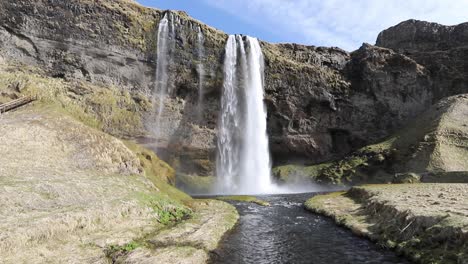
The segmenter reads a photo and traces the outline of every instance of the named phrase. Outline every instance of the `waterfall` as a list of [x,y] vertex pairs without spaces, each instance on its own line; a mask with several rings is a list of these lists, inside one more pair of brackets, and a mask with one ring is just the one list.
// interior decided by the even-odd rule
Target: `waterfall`
[[268,192],[271,186],[271,169],[268,138],[266,130],[267,126],[266,120],[267,116],[266,112],[266,108],[263,101],[264,97],[263,75],[264,71],[264,58],[258,40],[247,36],[247,42],[250,48],[247,58],[248,72],[248,82],[245,88],[247,109],[246,114],[246,128],[243,136],[244,144],[243,152],[241,156],[243,160],[241,164],[243,181],[241,180],[242,188],[252,191]]
[[[174,34],[174,27],[172,13],[165,13],[158,26],[157,43],[156,78],[156,85],[155,90],[157,94],[158,100],[158,108],[156,120],[156,130],[155,132],[156,136],[160,137],[161,131],[161,119],[163,114],[164,108],[164,104],[167,94],[170,92],[168,88],[169,87],[168,82],[169,77],[168,74],[168,68],[170,60],[170,50],[172,47],[171,38]],[[169,26],[169,20],[171,24]]]
[[221,100],[221,109],[219,122],[218,141],[217,140],[218,154],[216,167],[219,184],[219,189],[224,192],[236,187],[237,183],[234,181],[239,169],[238,159],[240,154],[239,147],[240,147],[239,140],[235,138],[239,134],[240,122],[240,116],[238,106],[236,71],[237,53],[237,48],[235,36],[230,35],[225,48],[224,73],[223,93]]
[[198,76],[198,104],[197,108],[198,112],[198,119],[202,121],[203,101],[203,89],[204,75],[205,73],[203,64],[203,60],[205,55],[204,44],[204,36],[201,27],[198,27],[197,41],[198,55],[198,61],[199,61],[197,66]]
[[217,147],[218,151],[217,161],[218,191],[234,193],[266,193],[272,190],[271,174],[271,168],[269,152],[268,139],[266,132],[266,109],[263,102],[264,89],[263,84],[263,55],[257,39],[249,37],[234,36],[230,35],[225,48],[224,79]]

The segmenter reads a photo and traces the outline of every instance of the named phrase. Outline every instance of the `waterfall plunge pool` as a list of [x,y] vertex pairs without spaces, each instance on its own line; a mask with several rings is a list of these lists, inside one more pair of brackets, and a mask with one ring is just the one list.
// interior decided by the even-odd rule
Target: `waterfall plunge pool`
[[239,223],[230,233],[226,235],[220,246],[211,256],[211,263],[243,263],[268,264],[272,263],[343,264],[365,263],[370,264],[382,264],[409,263],[390,250],[384,249],[366,239],[353,235],[350,231],[338,226],[331,219],[309,212],[303,207],[303,203],[309,198],[318,193],[303,193],[299,194],[270,195],[258,196],[262,200],[269,202],[271,206],[261,206],[256,204],[236,201],[230,201],[237,209],[240,215]]

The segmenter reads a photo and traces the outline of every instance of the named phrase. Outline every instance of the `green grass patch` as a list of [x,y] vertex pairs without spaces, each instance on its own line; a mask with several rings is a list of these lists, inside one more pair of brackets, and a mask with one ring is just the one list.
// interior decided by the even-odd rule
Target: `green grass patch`
[[179,202],[184,203],[192,199],[190,196],[174,187],[173,185],[175,181],[175,170],[166,163],[158,158],[154,152],[142,146],[131,141],[124,141],[125,145],[137,155],[144,170],[145,176],[157,187],[160,192],[164,193],[173,199]]
[[236,195],[232,196],[222,196],[215,198],[219,200],[230,201],[239,201],[243,202],[254,203],[263,206],[270,206],[270,204],[266,201],[259,199],[258,198],[253,196],[239,195]]
[[143,204],[152,208],[154,212],[157,216],[157,220],[160,224],[167,225],[179,222],[183,220],[187,219],[192,216],[193,212],[192,210],[183,204],[176,201],[172,199],[166,195],[158,193],[157,194],[153,194],[139,193],[139,199]]

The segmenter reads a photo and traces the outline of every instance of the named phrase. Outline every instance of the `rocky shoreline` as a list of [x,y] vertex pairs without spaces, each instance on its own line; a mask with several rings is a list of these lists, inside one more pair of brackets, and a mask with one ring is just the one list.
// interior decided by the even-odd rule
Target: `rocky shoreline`
[[393,249],[417,263],[442,263],[465,264],[468,258],[468,200],[468,184],[427,184],[407,184],[373,185],[352,188],[348,191],[315,196],[305,203],[305,207],[310,211],[331,217],[338,224],[348,228],[357,235],[366,237],[378,243],[383,247]]

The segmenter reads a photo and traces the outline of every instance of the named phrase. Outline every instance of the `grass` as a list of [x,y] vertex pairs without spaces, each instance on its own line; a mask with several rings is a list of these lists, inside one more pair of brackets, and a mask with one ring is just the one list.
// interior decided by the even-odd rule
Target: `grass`
[[182,203],[184,203],[193,199],[188,195],[174,187],[173,185],[175,181],[175,170],[166,163],[158,158],[153,151],[147,149],[142,146],[135,143],[131,141],[124,141],[125,145],[137,155],[144,170],[145,175],[158,189],[160,191],[166,194],[172,198]]
[[[446,209],[461,212],[466,199],[461,198],[457,193],[464,189],[464,185],[444,184],[400,184],[398,185],[368,185],[360,187],[355,187],[345,193],[341,192],[315,196],[308,200],[305,204],[307,209],[332,217],[336,222],[349,228],[356,234],[367,236],[384,247],[394,249],[417,263],[462,263],[467,256],[466,233],[466,217],[458,214],[447,214]],[[439,202],[447,204],[442,206],[434,205],[428,206],[435,199],[440,199]],[[423,200],[419,197],[428,197]]]
[[23,96],[37,96],[39,99],[39,103],[47,106],[53,105],[57,111],[63,112],[92,127],[97,128],[112,135],[120,137],[135,136],[144,134],[143,124],[141,118],[142,113],[151,109],[151,103],[142,95],[137,92],[131,94],[126,91],[122,91],[113,86],[97,85],[82,81],[73,81],[69,82],[62,79],[48,77],[42,70],[34,67],[17,63],[0,64],[0,102],[7,101]]
[[107,247],[106,254],[107,255],[109,256],[118,253],[127,253],[132,251],[138,248],[144,246],[140,243],[135,241],[133,241],[126,244],[119,246],[121,245],[110,245]]
[[172,199],[168,196],[163,194],[158,193],[150,194],[144,193],[140,193],[139,198],[140,202],[147,206],[149,206],[157,216],[157,220],[160,224],[167,225],[175,223],[181,221],[190,217],[193,213],[191,209],[187,207],[183,204]]
[[219,200],[230,201],[238,201],[242,202],[253,203],[263,206],[270,206],[270,204],[266,201],[259,199],[258,198],[253,196],[240,195],[237,195],[233,196],[222,196],[215,198]]
[[204,194],[208,193],[213,190],[215,183],[216,178],[212,176],[198,176],[190,175],[179,173],[177,173],[176,178],[176,186],[191,193]]

